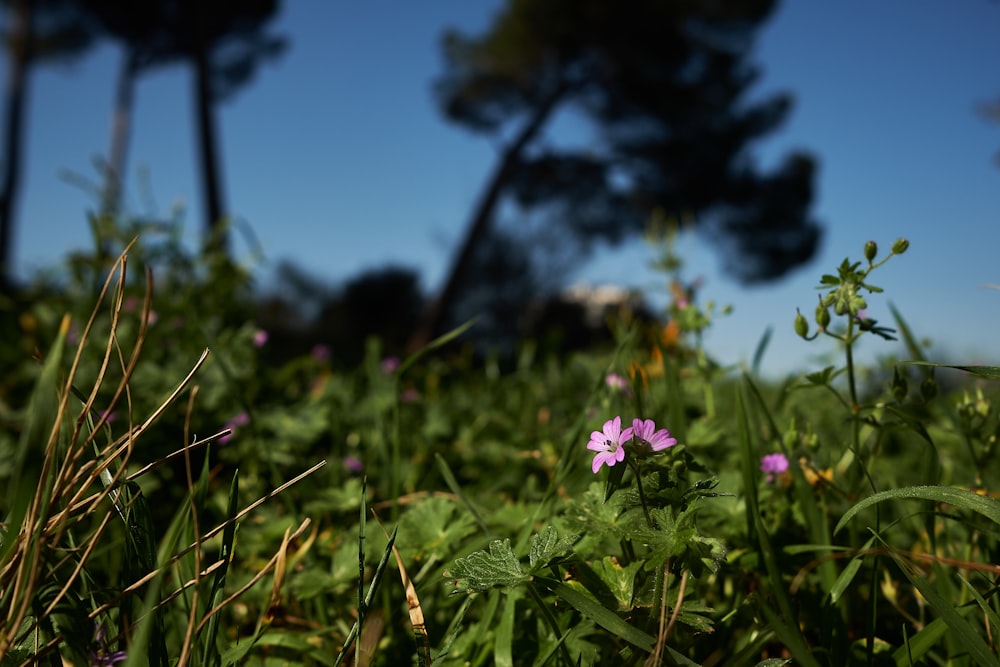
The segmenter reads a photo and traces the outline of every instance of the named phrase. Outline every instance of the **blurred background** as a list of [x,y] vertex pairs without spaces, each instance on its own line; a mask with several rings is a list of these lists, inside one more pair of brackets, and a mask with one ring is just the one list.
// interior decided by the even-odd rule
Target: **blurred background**
[[[811,317],[820,278],[874,239],[883,255],[898,236],[910,239],[911,249],[872,277],[887,293],[869,298],[869,315],[892,327],[888,301],[897,305],[917,334],[931,340],[936,361],[998,364],[993,333],[1000,325],[1000,274],[995,259],[1000,244],[997,100],[1000,90],[992,66],[1000,60],[1000,4],[983,0],[847,0],[837,3],[743,0],[715,3],[492,0],[415,3],[162,1],[127,9],[109,0],[7,0],[2,3],[6,90],[3,102],[2,263],[5,280],[14,285],[52,271],[70,251],[95,247],[92,220],[136,217],[169,221],[192,251],[211,247],[252,268],[258,291],[364,322],[401,340],[432,336],[471,314],[487,313],[480,330],[493,343],[524,333],[525,322],[510,323],[574,284],[640,290],[655,315],[672,299],[664,275],[649,266],[661,253],[642,236],[652,219],[682,224],[676,243],[686,286],[698,284],[698,297],[734,308],[707,333],[706,346],[723,363],[747,362],[767,328],[775,331],[762,368],[780,374],[813,364],[815,351],[791,331],[796,308]],[[894,344],[872,339],[862,347],[862,361],[900,351]]]

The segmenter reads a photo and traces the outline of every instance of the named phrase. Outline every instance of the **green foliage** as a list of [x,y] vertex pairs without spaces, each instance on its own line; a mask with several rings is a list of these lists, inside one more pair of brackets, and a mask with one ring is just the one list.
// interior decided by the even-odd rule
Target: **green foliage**
[[[72,273],[12,311],[23,339],[0,351],[6,381],[0,388],[0,513],[0,666],[61,659],[82,665],[124,650],[129,664],[255,665],[417,664],[826,665],[996,664],[1000,616],[997,577],[1000,472],[992,465],[1000,424],[990,368],[958,377],[927,359],[901,314],[892,312],[908,362],[858,369],[851,352],[860,335],[890,346],[881,327],[864,325],[857,298],[872,299],[869,272],[881,265],[875,243],[823,281],[818,325],[843,351],[843,361],[780,383],[719,365],[702,344],[717,312],[680,278],[680,259],[665,252],[673,299],[666,328],[617,322],[615,348],[555,359],[525,352],[505,366],[473,356],[453,334],[411,358],[383,363],[381,344],[373,340],[356,370],[306,355],[271,364],[257,331],[247,272],[186,257],[170,240],[152,244],[148,235],[128,250],[128,267],[147,268],[167,290],[161,299],[117,264],[108,289],[93,289],[99,264],[78,256]],[[614,416],[653,418],[680,442],[659,451],[628,443],[626,460],[594,476],[586,436]],[[762,471],[762,456],[780,454],[788,469]],[[98,308],[77,312],[85,293]]]

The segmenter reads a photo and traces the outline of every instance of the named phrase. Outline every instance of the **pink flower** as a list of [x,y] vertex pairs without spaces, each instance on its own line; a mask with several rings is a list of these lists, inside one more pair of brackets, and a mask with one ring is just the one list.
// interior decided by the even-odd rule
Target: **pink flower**
[[775,477],[788,471],[789,463],[785,455],[781,453],[773,453],[761,457],[761,461],[760,470],[768,474],[765,480],[769,483],[774,481]]
[[324,344],[315,344],[311,351],[311,355],[315,361],[327,361],[330,357],[330,347]]
[[382,372],[389,374],[394,372],[399,368],[401,361],[399,357],[395,356],[390,356],[382,360],[381,367]]
[[269,335],[266,330],[261,329],[254,332],[252,340],[254,347],[261,348],[267,343]]
[[249,415],[245,412],[242,412],[227,421],[224,428],[228,429],[232,432],[218,439],[219,444],[224,444],[229,441],[230,441],[240,427],[244,426],[249,423],[250,419]]
[[655,430],[655,424],[653,420],[643,420],[635,418],[631,430],[632,436],[641,442],[647,444],[654,451],[660,451],[677,444],[676,438],[671,437],[670,432],[666,429]]
[[622,376],[613,372],[606,375],[605,382],[609,388],[623,391],[628,389],[628,381]]
[[615,419],[606,421],[603,427],[603,433],[596,431],[592,432],[590,441],[586,447],[591,450],[597,452],[592,463],[592,471],[596,474],[602,465],[606,464],[610,467],[624,460],[625,454],[622,444],[632,438],[632,428],[627,428],[624,433],[621,428],[621,417],[616,415]]
[[358,474],[362,472],[364,468],[363,463],[356,457],[349,455],[342,459],[342,464],[347,471],[356,474]]

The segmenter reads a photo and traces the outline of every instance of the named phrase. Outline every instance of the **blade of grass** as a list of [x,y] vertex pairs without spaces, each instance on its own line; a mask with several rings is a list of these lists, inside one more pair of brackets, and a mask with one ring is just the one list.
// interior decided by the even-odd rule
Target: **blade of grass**
[[[382,580],[385,568],[389,558],[398,530],[398,525],[393,531],[379,563],[377,566],[367,593],[362,603],[365,608],[369,608]],[[355,622],[345,641],[344,645],[334,664],[335,667],[341,663],[346,655],[349,648],[359,634],[359,622]]]
[[[420,667],[430,667],[432,663],[431,659],[429,638],[421,605],[412,581],[409,577],[402,558],[397,547],[393,546],[392,551],[395,558],[408,604],[408,611],[415,642],[418,650],[417,656]],[[388,540],[389,534],[373,509],[373,515]]]
[[808,667],[819,667],[818,663],[809,650],[808,645],[799,627],[792,603],[783,581],[781,568],[778,564],[765,526],[762,521],[754,473],[756,462],[750,434],[750,429],[743,392],[737,389],[736,396],[736,414],[738,434],[743,466],[744,490],[746,497],[748,529],[756,534],[759,557],[764,564],[771,591],[778,605],[780,613],[776,614],[765,605],[761,605],[762,612],[770,616],[769,623],[779,637],[792,652],[796,659]]
[[[889,553],[903,574],[925,599],[929,607],[934,611],[938,618],[942,619],[963,649],[975,660],[976,664],[986,667],[1000,667],[1000,660],[955,606],[951,605],[938,591],[933,584],[917,572],[913,566],[885,543],[879,535],[874,535],[888,549]],[[969,605],[970,610],[977,607]]]
[[442,476],[449,488],[460,500],[479,525],[485,536],[491,536],[490,530],[481,516],[466,497],[447,463],[439,453],[435,453],[435,458]]
[[496,630],[494,644],[493,663],[498,667],[513,667],[514,663],[513,644],[513,632],[515,624],[517,600],[521,597],[519,589],[513,589],[505,596],[504,604]]
[[913,486],[883,491],[869,496],[850,508],[841,518],[833,531],[838,532],[859,513],[867,508],[887,500],[920,499],[950,504],[963,509],[981,514],[995,523],[1000,524],[1000,503],[996,500],[965,489],[940,486]]
[[[237,525],[235,521],[227,525],[223,532],[218,559],[224,564],[214,576],[207,603],[209,609],[214,608],[220,601],[224,593],[227,572],[234,555],[233,549]],[[222,657],[218,647],[219,616],[215,615],[211,619],[201,640],[202,647],[209,667],[216,667],[221,665]],[[238,509],[239,469],[233,474],[228,501],[227,518],[231,519],[236,516]],[[208,465],[209,458],[206,452],[205,465]]]
[[773,334],[773,326],[768,326],[761,337],[756,347],[752,357],[751,372],[754,376],[759,377],[759,373],[761,362],[769,344]]
[[454,642],[457,637],[462,625],[464,618],[476,597],[476,594],[470,594],[466,598],[453,618],[446,632],[439,651],[431,663],[431,667],[436,667],[442,663],[447,657]]
[[652,636],[631,625],[615,613],[607,609],[599,603],[562,582],[548,581],[540,578],[536,580],[544,584],[559,597],[600,626],[646,653],[652,653],[655,646],[656,639]]

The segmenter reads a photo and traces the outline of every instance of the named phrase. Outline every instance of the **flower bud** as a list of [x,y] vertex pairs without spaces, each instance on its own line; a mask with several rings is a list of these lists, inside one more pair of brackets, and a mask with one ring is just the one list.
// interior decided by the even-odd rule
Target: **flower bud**
[[929,377],[921,382],[920,390],[922,395],[925,400],[930,400],[936,396],[937,392],[937,384],[933,377]]
[[877,254],[877,244],[873,241],[868,241],[864,247],[864,255],[867,261],[870,263],[874,260]]
[[894,375],[891,387],[894,398],[899,402],[901,402],[906,398],[908,391],[908,384],[905,376],[901,376],[899,373],[898,368],[894,368]]
[[892,248],[892,253],[899,255],[905,253],[909,246],[909,241],[903,238],[899,238],[893,243]]
[[829,311],[821,302],[817,307],[815,313],[815,320],[819,327],[824,329],[829,325],[831,318]]
[[796,334],[805,339],[808,335],[808,331],[809,327],[806,318],[798,311],[795,320],[794,327]]

